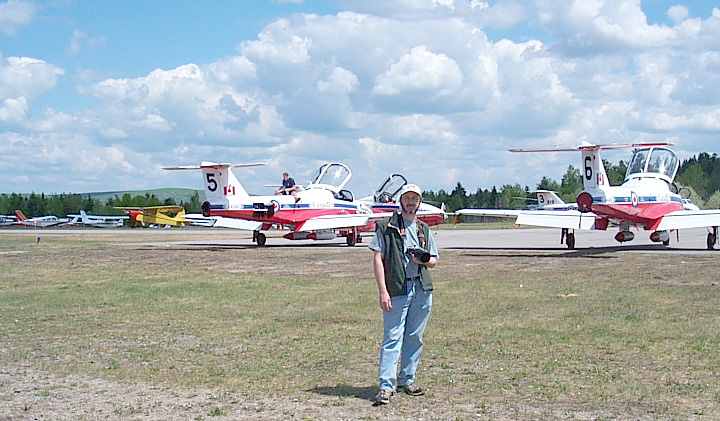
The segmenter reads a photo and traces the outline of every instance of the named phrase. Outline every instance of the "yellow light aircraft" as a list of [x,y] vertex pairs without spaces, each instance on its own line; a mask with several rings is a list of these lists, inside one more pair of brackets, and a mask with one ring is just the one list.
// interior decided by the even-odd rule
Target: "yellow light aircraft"
[[165,205],[161,206],[135,207],[116,207],[114,208],[124,210],[129,218],[129,226],[133,228],[137,227],[141,227],[145,228],[152,225],[163,226],[184,226],[190,223],[185,217],[185,210],[182,206],[172,205]]

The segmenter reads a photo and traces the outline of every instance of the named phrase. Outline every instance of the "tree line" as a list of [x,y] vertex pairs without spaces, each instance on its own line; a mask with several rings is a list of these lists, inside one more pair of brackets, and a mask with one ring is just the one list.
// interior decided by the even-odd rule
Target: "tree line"
[[133,196],[127,192],[120,197],[116,195],[103,203],[99,200],[78,193],[50,195],[32,193],[28,195],[14,193],[10,194],[0,194],[0,214],[7,215],[14,215],[15,210],[21,210],[26,216],[31,217],[49,215],[64,216],[70,214],[77,214],[81,210],[94,214],[111,216],[116,215],[124,215],[124,211],[116,209],[114,207],[144,207],[164,205],[181,205],[189,212],[200,212],[201,206],[201,201],[197,191],[188,202],[182,201],[176,203],[171,197],[161,200],[153,194],[137,195]]
[[[173,199],[168,198],[161,200],[152,194],[138,195],[133,196],[128,193],[108,199],[105,203],[78,193],[50,195],[32,193],[28,195],[14,193],[0,195],[0,214],[13,215],[16,210],[20,210],[29,217],[48,215],[64,216],[77,213],[81,210],[91,213],[103,215],[122,215],[123,211],[113,208],[118,206],[141,207],[176,204],[184,207],[188,213],[200,213],[202,202],[197,192],[188,202],[173,203]],[[479,188],[473,193],[468,193],[459,181],[450,194],[441,189],[437,192],[429,191],[424,192],[424,201],[439,205],[445,203],[447,212],[451,212],[464,208],[520,208],[535,205],[536,198],[533,191],[541,189],[555,191],[565,202],[574,202],[582,187],[581,169],[570,164],[559,182],[544,176],[534,189],[516,184],[507,184],[498,188],[494,186],[490,189]],[[675,183],[682,196],[690,199],[699,206],[706,209],[720,207],[720,157],[716,154],[703,153],[681,162]],[[610,184],[618,185],[623,182],[627,168],[627,163],[621,160],[617,165],[603,160]]]

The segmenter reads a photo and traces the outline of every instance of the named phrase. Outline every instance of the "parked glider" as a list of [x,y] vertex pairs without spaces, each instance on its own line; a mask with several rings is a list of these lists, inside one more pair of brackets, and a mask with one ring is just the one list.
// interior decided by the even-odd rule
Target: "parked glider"
[[[577,198],[577,210],[522,210],[510,216],[517,216],[515,224],[562,228],[561,240],[571,249],[575,247],[575,229],[586,230],[605,230],[610,226],[620,228],[615,238],[619,243],[630,241],[635,237],[631,227],[652,231],[649,240],[669,245],[671,232],[687,228],[708,227],[707,248],[712,249],[717,242],[720,223],[720,210],[701,210],[690,201],[681,197],[673,181],[679,166],[679,162],[669,143],[605,144],[596,145],[583,141],[581,145],[573,147],[510,149],[511,152],[543,152],[580,151],[582,156],[581,170],[584,188]],[[604,166],[600,157],[600,149],[636,148],[628,166],[624,182],[619,186],[610,186]],[[457,214],[497,216],[492,209],[461,209]]]
[[291,195],[250,196],[230,169],[233,168],[266,165],[264,163],[238,164],[204,162],[198,166],[165,167],[166,170],[201,170],[207,201],[203,203],[202,208],[204,217],[222,217],[215,226],[227,226],[229,220],[245,220],[246,229],[251,228],[253,232],[253,240],[259,245],[266,244],[266,235],[261,231],[267,231],[273,227],[290,230],[282,237],[292,240],[306,239],[321,240],[345,237],[347,244],[351,246],[361,240],[360,232],[368,229],[374,221],[391,214],[375,214],[367,203],[354,200],[353,194],[343,188],[351,177],[352,173],[346,165],[339,163],[328,163],[321,166],[313,179],[306,187],[299,189],[297,203]]

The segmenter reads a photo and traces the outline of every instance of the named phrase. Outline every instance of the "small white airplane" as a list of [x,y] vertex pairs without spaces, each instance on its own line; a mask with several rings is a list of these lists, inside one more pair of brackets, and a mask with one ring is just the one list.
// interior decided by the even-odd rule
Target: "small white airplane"
[[[673,151],[665,147],[671,143],[606,144],[596,145],[583,141],[581,145],[574,147],[511,149],[510,152],[541,152],[580,151],[582,156],[581,170],[583,177],[584,190],[577,196],[577,209],[559,210],[555,209],[521,210],[504,215],[517,217],[515,224],[562,228],[561,240],[571,249],[575,247],[575,229],[586,230],[606,230],[610,225],[620,229],[615,238],[619,243],[630,241],[635,237],[630,228],[652,231],[649,240],[669,245],[671,232],[689,228],[708,227],[707,248],[712,249],[717,241],[720,222],[720,210],[701,210],[689,200],[681,197],[673,181],[679,166],[679,161]],[[624,183],[619,186],[610,186],[600,155],[600,149],[615,149],[636,148],[629,164]],[[499,216],[499,210],[484,209],[461,209],[457,214]]]
[[128,216],[110,216],[88,215],[84,210],[80,210],[80,214],[72,214],[66,215],[71,218],[68,224],[73,226],[78,225],[102,228],[122,227],[124,223],[124,220],[128,219]]
[[9,226],[15,224],[16,220],[16,216],[0,215],[0,226]]
[[262,246],[266,243],[266,235],[262,232],[274,227],[290,231],[282,237],[292,240],[306,239],[323,240],[345,237],[347,244],[351,246],[361,240],[360,232],[367,229],[376,220],[390,215],[381,214],[375,215],[370,206],[363,202],[355,201],[352,192],[342,189],[351,177],[352,173],[346,165],[339,163],[328,163],[321,166],[313,179],[305,188],[298,189],[298,202],[290,195],[250,196],[230,169],[233,168],[266,165],[262,163],[239,164],[204,162],[198,166],[165,167],[166,170],[201,170],[207,199],[202,206],[203,217],[216,219],[214,226],[253,230],[253,241]]
[[31,218],[27,218],[21,210],[15,210],[16,218],[15,224],[20,225],[43,228],[53,226],[69,223],[69,218],[59,218],[55,216],[51,215]]

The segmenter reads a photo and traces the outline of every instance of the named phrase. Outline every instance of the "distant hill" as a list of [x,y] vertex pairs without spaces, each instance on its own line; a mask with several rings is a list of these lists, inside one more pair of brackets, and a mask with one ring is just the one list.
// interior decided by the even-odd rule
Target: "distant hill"
[[107,192],[101,192],[81,193],[83,197],[89,197],[100,202],[100,203],[105,204],[107,200],[115,197],[122,198],[124,194],[128,194],[132,197],[139,196],[153,195],[161,201],[163,201],[167,198],[171,198],[174,203],[178,204],[181,202],[189,202],[193,195],[197,192],[201,202],[205,200],[205,195],[204,190],[200,190],[185,188],[159,188],[161,189],[141,190],[134,190]]

